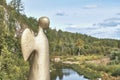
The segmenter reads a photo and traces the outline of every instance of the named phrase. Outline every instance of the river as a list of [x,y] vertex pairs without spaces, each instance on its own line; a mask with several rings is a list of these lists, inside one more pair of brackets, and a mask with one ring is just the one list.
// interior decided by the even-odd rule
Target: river
[[65,68],[63,69],[57,69],[52,71],[51,74],[51,80],[90,80],[83,77],[85,76],[81,75],[80,75],[75,71],[71,69]]

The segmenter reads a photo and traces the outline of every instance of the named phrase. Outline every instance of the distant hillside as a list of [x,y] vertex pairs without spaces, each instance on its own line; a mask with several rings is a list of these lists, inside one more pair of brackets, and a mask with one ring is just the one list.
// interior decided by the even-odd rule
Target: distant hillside
[[51,45],[50,49],[52,53],[50,54],[56,54],[63,55],[61,54],[65,55],[68,54],[73,55],[84,54],[82,55],[93,54],[108,54],[112,51],[110,50],[119,50],[120,46],[120,40],[106,39],[98,39],[90,36],[84,35],[77,33],[64,32],[60,30],[58,31],[57,32],[54,28],[54,30],[48,30],[47,33],[50,43],[50,47]]

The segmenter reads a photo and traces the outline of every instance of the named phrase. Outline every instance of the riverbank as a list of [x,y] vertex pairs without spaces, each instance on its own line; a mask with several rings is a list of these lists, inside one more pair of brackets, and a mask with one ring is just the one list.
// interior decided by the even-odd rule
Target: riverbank
[[[120,64],[116,64],[112,65],[114,64],[110,64],[109,65],[110,61],[109,57],[108,57],[101,55],[88,55],[86,56],[82,55],[80,56],[57,56],[57,60],[59,61],[55,62],[57,61],[53,61],[53,62],[63,64],[60,66],[64,67],[63,66],[71,68],[76,71],[81,75],[84,75],[85,77],[90,79],[91,80],[95,80],[99,78],[101,78],[103,80],[120,80],[120,79],[119,77],[115,77],[111,75],[115,72],[115,70],[119,68]],[[51,58],[53,59],[52,56]],[[55,56],[54,58],[56,58]],[[60,64],[56,64],[58,65]]]

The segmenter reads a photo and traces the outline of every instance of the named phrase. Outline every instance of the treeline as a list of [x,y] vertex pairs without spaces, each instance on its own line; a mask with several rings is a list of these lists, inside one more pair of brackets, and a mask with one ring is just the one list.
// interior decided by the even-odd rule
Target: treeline
[[100,39],[96,38],[86,35],[84,35],[77,33],[64,32],[60,30],[58,31],[57,32],[55,28],[54,30],[49,29],[48,31],[47,29],[47,34],[50,44],[50,54],[57,55],[81,55],[96,54],[102,54],[106,55],[111,53],[111,51],[119,51],[120,45],[120,40],[104,39]]

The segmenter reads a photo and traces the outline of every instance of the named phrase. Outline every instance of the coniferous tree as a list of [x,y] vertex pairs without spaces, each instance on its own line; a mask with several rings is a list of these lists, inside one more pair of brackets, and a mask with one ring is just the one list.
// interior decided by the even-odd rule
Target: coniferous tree
[[15,9],[18,13],[22,12],[24,9],[24,8],[23,4],[21,0],[13,0],[10,2],[10,6]]
[[5,7],[6,3],[6,0],[0,0],[0,5],[4,5]]

